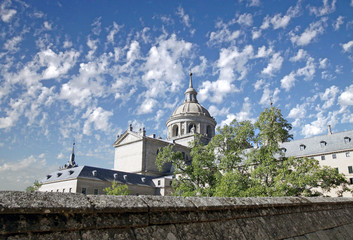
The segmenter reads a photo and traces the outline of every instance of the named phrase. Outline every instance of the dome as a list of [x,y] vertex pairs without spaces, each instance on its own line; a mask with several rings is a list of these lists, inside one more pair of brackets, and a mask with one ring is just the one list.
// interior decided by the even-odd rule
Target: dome
[[209,117],[211,117],[209,113],[206,108],[205,108],[198,103],[196,102],[185,102],[177,108],[173,113],[171,116],[171,118],[176,116],[179,115],[189,114],[196,115],[201,115]]

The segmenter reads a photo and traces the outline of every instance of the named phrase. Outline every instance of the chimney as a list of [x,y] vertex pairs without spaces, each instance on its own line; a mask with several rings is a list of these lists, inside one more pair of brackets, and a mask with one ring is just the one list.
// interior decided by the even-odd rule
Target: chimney
[[328,135],[332,135],[331,125],[328,125]]

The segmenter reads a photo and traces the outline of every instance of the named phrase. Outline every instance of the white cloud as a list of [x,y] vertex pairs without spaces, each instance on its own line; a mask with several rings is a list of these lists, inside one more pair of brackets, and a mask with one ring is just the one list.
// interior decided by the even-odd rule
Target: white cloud
[[281,80],[281,87],[285,89],[288,92],[295,84],[295,80],[296,80],[295,76],[296,76],[294,72],[292,72],[288,75],[284,76]]
[[344,44],[341,44],[342,48],[343,48],[344,52],[347,52],[351,50],[353,46],[353,40],[350,41]]
[[238,18],[237,22],[239,22],[237,23],[241,25],[248,26],[246,27],[252,26],[253,22],[253,19],[251,14],[249,13],[243,13],[245,14],[241,14]]
[[214,105],[211,105],[208,109],[209,112],[211,116],[215,116],[213,117],[219,116],[223,116],[229,113],[229,108],[224,107],[221,109],[220,109]]
[[292,108],[289,113],[288,116],[288,118],[296,119],[300,119],[305,118],[306,114],[306,109],[304,104],[299,105],[298,103],[296,106],[297,107]]
[[289,15],[286,15],[282,16],[282,14],[276,14],[275,16],[271,18],[270,22],[272,23],[274,29],[283,28],[285,28],[288,24],[291,18]]
[[259,79],[261,80],[258,80],[253,84],[254,88],[255,92],[256,91],[260,90],[261,87],[265,85],[265,81],[263,79]]
[[322,112],[319,112],[316,116],[317,119],[308,124],[305,124],[305,125],[302,130],[302,134],[306,137],[310,137],[316,135],[321,134],[326,130],[327,122],[328,122],[326,118],[325,119]]
[[111,128],[109,122],[109,118],[114,114],[110,111],[107,111],[100,107],[96,108],[91,108],[87,109],[86,113],[82,116],[83,118],[87,119],[84,124],[83,129],[83,134],[90,135],[91,135],[91,126],[93,123],[94,129],[94,130],[98,130],[103,131],[108,133]]
[[278,97],[280,90],[277,88],[276,87],[274,91],[271,90],[267,87],[265,87],[263,93],[262,97],[261,98],[259,103],[264,106],[270,106],[271,103],[273,103],[273,104],[277,102],[279,98]]
[[291,57],[290,60],[290,61],[295,62],[305,59],[308,57],[308,53],[303,49],[299,49],[296,55],[296,56]]
[[237,113],[236,112],[235,118],[236,116],[237,121],[242,121],[249,120],[254,123],[256,120],[256,119],[251,117],[252,115],[252,105],[248,96],[244,100],[241,111]]
[[306,66],[297,70],[296,75],[299,76],[304,76],[304,80],[312,80],[316,71],[315,63],[313,58],[309,57],[306,63]]
[[11,190],[24,191],[26,187],[31,186],[35,180],[40,180],[44,177],[44,173],[50,172],[56,170],[57,166],[48,165],[44,155],[41,154],[37,157],[32,155],[26,158],[21,160],[4,162],[0,167],[0,190]]
[[292,43],[297,45],[300,46],[305,46],[311,43],[318,35],[323,34],[325,29],[324,30],[325,24],[327,19],[325,18],[322,19],[316,22],[310,24],[308,28],[305,29],[305,30],[300,36],[295,34],[292,31],[290,34]]
[[320,59],[319,66],[320,69],[326,69],[328,64],[328,59],[326,58],[322,59]]
[[201,62],[200,64],[193,67],[192,66],[191,72],[196,75],[198,76],[202,76],[204,75],[208,65],[208,62],[206,58],[207,57],[201,56],[200,55],[199,59]]
[[3,22],[9,22],[12,18],[17,12],[15,9],[9,9],[9,7],[11,4],[11,0],[5,0],[0,6],[0,16]]
[[262,70],[262,74],[267,74],[265,75],[273,76],[274,72],[276,72],[280,70],[283,62],[283,58],[278,51],[277,53],[273,54],[272,58],[270,60],[269,64]]
[[300,2],[297,2],[299,3],[295,6],[288,9],[285,15],[279,14],[274,15],[273,17],[267,16],[264,19],[262,24],[260,28],[262,29],[266,29],[270,27],[271,23],[273,28],[273,29],[286,28],[290,21],[293,17],[296,17],[299,12],[300,6],[299,7]]
[[181,19],[183,24],[188,27],[191,27],[190,20],[190,19],[189,15],[185,14],[184,10],[183,8],[179,6],[176,13]]
[[9,51],[14,52],[19,50],[18,44],[22,41],[22,37],[20,36],[16,36],[12,38],[7,40],[4,44],[4,49]]
[[340,29],[340,27],[344,22],[344,17],[342,16],[338,16],[337,19],[333,25],[334,30],[336,31]]
[[352,106],[353,104],[353,85],[349,85],[351,86],[346,87],[345,91],[338,97],[338,101],[341,105],[345,107],[346,106]]
[[123,26],[119,25],[115,22],[113,22],[113,26],[111,26],[109,30],[110,30],[107,36],[107,41],[108,43],[112,43],[113,45],[114,41],[115,35],[118,33]]
[[52,30],[52,23],[51,25],[48,21],[44,21],[43,25],[46,30]]
[[230,47],[221,49],[220,55],[216,65],[219,70],[219,76],[217,80],[213,82],[209,81],[204,81],[199,91],[199,97],[200,101],[207,99],[212,102],[220,103],[226,95],[232,92],[236,92],[241,91],[232,83],[236,80],[242,80],[247,75],[248,69],[246,65],[249,59],[253,58],[253,48],[250,44],[243,49],[243,51],[239,51],[235,46]]
[[48,49],[38,53],[38,61],[41,66],[46,68],[42,73],[42,78],[45,79],[57,78],[62,75],[67,73],[75,64],[79,55],[79,52],[74,51],[76,50],[72,50],[65,52],[60,52],[57,54],[50,49]]
[[309,8],[310,12],[317,16],[321,16],[329,14],[335,11],[336,9],[336,5],[335,7],[336,1],[337,0],[332,0],[330,5],[329,0],[323,0],[323,6],[321,7],[316,7],[310,6]]
[[158,101],[152,98],[146,98],[141,104],[138,109],[137,113],[140,114],[144,114],[151,113],[157,105]]
[[236,116],[233,114],[228,114],[226,119],[221,122],[220,127],[223,127],[225,125],[229,125],[235,118],[236,120]]
[[322,107],[325,109],[332,107],[336,99],[336,97],[339,91],[338,87],[337,87],[333,85],[329,88],[326,89],[324,93],[320,93],[320,96],[321,100],[325,101]]
[[221,21],[219,21],[216,25],[216,26],[218,30],[210,33],[210,36],[207,44],[209,45],[213,45],[220,44],[228,42],[232,43],[233,42],[237,39],[238,39],[241,33],[241,31],[239,30],[232,31],[228,29],[229,26]]
[[258,52],[256,56],[254,57],[257,58],[265,58],[269,56],[270,56],[270,55],[273,51],[272,47],[270,47],[266,49],[266,46],[262,46],[258,48]]
[[261,37],[262,31],[261,30],[257,30],[255,27],[252,31],[252,40],[253,40],[257,39]]

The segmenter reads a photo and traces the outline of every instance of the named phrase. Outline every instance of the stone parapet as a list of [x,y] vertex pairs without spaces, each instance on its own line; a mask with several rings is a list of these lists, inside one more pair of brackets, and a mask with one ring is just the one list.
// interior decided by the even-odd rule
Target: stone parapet
[[295,239],[353,239],[353,198],[314,198],[292,197],[257,198],[219,198],[143,196],[100,196],[78,194],[60,193],[44,193],[38,192],[32,193],[0,191],[0,239]]

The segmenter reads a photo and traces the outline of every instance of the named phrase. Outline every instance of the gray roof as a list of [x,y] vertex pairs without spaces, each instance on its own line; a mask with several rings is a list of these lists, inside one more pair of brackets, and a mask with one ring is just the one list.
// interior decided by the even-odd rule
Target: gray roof
[[287,142],[280,144],[281,148],[285,151],[285,156],[294,156],[298,157],[303,156],[308,156],[319,155],[336,152],[340,152],[353,150],[353,130],[349,130],[351,131],[347,131],[330,134],[318,136]]
[[150,176],[138,174],[119,171],[102,168],[89,166],[81,166],[72,168],[60,170],[53,172],[49,174],[43,179],[40,181],[44,184],[60,181],[71,180],[71,179],[82,178],[95,180],[106,181],[112,182],[114,180],[121,183],[131,184],[138,185],[142,185],[154,187],[154,184],[152,180],[156,178],[160,178],[160,176]]

